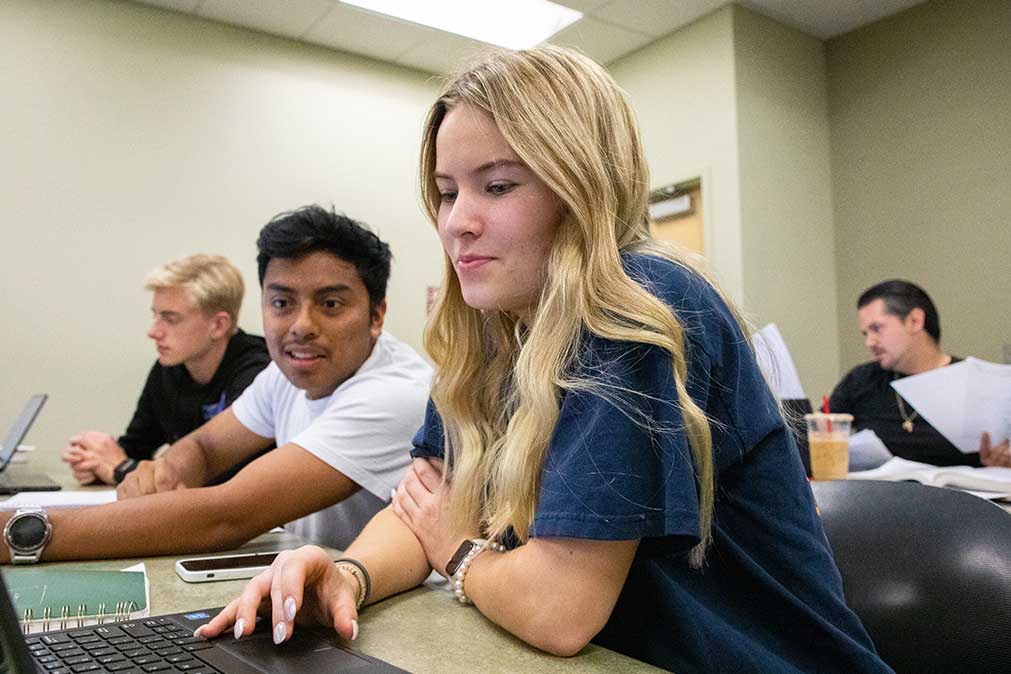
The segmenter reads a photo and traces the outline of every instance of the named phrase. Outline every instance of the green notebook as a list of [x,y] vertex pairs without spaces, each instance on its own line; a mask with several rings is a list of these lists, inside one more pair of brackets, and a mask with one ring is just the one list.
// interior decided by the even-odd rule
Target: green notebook
[[25,632],[56,630],[139,618],[149,614],[145,573],[141,571],[90,571],[36,568],[8,568],[2,570],[4,579]]

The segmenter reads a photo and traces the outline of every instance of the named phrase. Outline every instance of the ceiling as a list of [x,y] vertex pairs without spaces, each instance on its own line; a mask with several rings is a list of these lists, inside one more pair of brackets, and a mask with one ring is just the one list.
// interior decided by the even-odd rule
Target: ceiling
[[[436,73],[443,73],[474,52],[486,46],[478,41],[367,11],[333,0],[134,0],[140,2],[189,14]],[[600,62],[608,63],[645,45],[729,3],[725,0],[553,0],[584,13],[584,17],[550,39],[554,43],[576,46]],[[918,4],[924,0],[742,0],[738,3],[820,39],[831,38]]]

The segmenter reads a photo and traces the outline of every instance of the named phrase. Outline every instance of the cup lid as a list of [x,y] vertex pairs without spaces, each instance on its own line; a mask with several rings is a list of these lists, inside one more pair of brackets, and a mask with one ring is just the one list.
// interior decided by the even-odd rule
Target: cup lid
[[813,413],[804,414],[804,419],[807,420],[826,419],[835,422],[841,421],[852,422],[853,418],[853,415],[846,413],[832,413],[828,414],[817,412]]

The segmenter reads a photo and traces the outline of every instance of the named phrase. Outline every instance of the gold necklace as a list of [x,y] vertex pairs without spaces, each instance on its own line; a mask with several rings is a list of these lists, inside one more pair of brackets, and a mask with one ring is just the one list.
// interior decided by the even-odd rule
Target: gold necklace
[[908,416],[902,399],[896,391],[895,395],[896,401],[901,415],[903,419],[902,426],[907,433],[913,433],[913,421],[917,418],[918,414],[915,410],[910,414]]

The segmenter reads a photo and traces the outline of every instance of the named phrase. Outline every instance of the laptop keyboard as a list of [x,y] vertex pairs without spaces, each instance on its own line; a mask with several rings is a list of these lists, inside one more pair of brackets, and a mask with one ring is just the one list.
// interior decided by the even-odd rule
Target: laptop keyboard
[[26,638],[26,642],[40,673],[49,674],[81,674],[86,673],[145,674],[151,673],[172,674],[216,674],[220,671],[208,665],[200,659],[200,651],[215,648],[214,644],[192,635],[190,631],[166,618],[154,618],[149,620],[101,625]]

